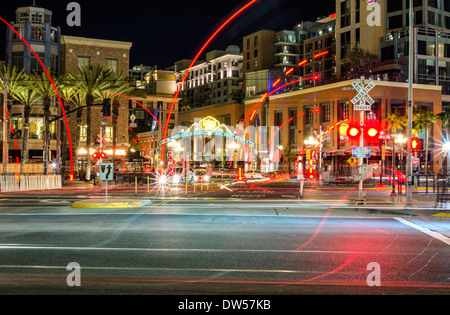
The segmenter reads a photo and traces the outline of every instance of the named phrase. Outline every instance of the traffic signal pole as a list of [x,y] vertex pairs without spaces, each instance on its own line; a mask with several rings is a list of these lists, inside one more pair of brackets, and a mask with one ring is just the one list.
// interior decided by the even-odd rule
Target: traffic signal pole
[[[413,24],[413,0],[409,0],[409,65],[408,92],[408,139],[412,138],[413,111],[413,81],[414,57],[414,46],[413,39],[414,41],[413,31],[414,33]],[[411,141],[407,141],[407,166],[406,173],[407,177],[406,190],[406,205],[409,206],[412,204],[412,158]]]

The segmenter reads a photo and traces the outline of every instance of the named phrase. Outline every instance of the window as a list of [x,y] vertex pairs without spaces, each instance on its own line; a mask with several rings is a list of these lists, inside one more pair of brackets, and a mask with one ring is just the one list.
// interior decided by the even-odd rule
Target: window
[[322,122],[330,122],[330,104],[323,104],[325,105],[321,105],[321,118]]
[[258,47],[258,36],[255,36],[254,39],[254,46],[255,48]]
[[105,132],[105,140],[107,143],[111,143],[113,140],[113,128],[111,127],[106,127]]
[[258,60],[255,60],[254,63],[254,68],[256,69],[258,66]]
[[305,110],[305,124],[313,124],[313,117],[312,108],[310,107],[306,107]]
[[106,70],[110,70],[117,73],[118,69],[118,60],[116,59],[106,59]]
[[78,67],[83,68],[83,67],[87,67],[91,65],[91,57],[88,57],[78,56]]
[[80,141],[82,142],[86,142],[87,140],[87,127],[86,125],[84,126],[80,126]]
[[344,120],[349,118],[349,102],[347,101],[339,101],[338,104],[338,120]]

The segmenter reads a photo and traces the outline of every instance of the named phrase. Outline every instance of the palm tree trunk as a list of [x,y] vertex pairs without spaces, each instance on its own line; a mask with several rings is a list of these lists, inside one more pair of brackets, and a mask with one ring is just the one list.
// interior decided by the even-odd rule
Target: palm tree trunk
[[21,157],[20,170],[20,174],[23,175],[24,171],[24,166],[27,162],[28,160],[27,155],[28,157],[28,144],[29,132],[30,122],[29,124],[31,108],[25,105],[23,117],[22,139],[22,148]]
[[44,175],[48,175],[48,168],[50,156],[51,156],[50,151],[50,114],[51,116],[50,107],[50,100],[45,99],[47,100],[44,100],[44,106],[43,110],[44,116],[44,123],[45,121],[44,128],[44,141],[45,145],[44,152]]
[[91,106],[92,106],[94,102],[94,98],[92,96],[88,96],[87,99],[87,105],[92,105],[88,107],[87,106],[86,125],[87,123],[86,138],[86,148],[87,152],[86,163],[86,175],[85,179],[86,181],[90,181],[91,177],[91,173],[92,159],[90,152],[91,146],[91,117],[92,113]]
[[74,154],[74,159],[73,164],[74,162],[73,168],[76,170],[78,170],[79,153],[78,154],[80,143],[81,132],[82,116],[82,112],[81,110],[77,112],[76,119],[76,136],[75,138],[73,150]]
[[112,160],[114,164],[114,168],[115,167],[116,155],[117,135],[117,121],[119,114],[120,101],[116,100],[113,101],[112,115],[113,133],[112,137],[113,145],[113,155]]

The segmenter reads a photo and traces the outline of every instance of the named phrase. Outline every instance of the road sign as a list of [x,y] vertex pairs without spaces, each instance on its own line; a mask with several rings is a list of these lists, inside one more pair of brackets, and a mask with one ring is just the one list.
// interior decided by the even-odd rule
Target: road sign
[[371,150],[371,148],[369,147],[353,147],[352,150],[352,157],[359,158],[370,158]]
[[113,181],[114,179],[114,164],[112,163],[101,163],[100,166],[100,181]]
[[419,175],[420,173],[420,158],[412,158],[412,165],[413,171],[413,175]]
[[357,159],[353,157],[350,158],[346,161],[352,166],[353,166],[357,163]]

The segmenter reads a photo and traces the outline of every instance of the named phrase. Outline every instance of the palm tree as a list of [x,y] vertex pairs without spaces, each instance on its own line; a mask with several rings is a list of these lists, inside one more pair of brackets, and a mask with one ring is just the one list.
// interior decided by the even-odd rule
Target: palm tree
[[[56,92],[51,81],[44,71],[38,73],[34,71],[30,74],[30,78],[33,83],[31,87],[34,91],[38,93],[41,98],[43,102],[44,126],[45,127],[44,134],[44,141],[45,145],[44,152],[44,174],[47,175],[48,173],[49,154],[50,146],[50,132],[51,106],[53,97],[56,95]],[[56,87],[58,88],[61,80],[53,80]],[[51,69],[48,69],[48,72],[52,74]]]
[[147,94],[144,89],[137,89],[134,84],[134,79],[130,77],[123,78],[122,74],[113,74],[112,78],[115,78],[111,81],[110,88],[106,92],[105,98],[110,98],[112,102],[112,119],[113,129],[112,134],[113,144],[113,163],[115,163],[115,150],[117,143],[117,130],[118,120],[120,112],[120,102],[123,96],[133,98],[146,98]]
[[376,64],[378,58],[377,55],[371,53],[363,49],[355,47],[351,50],[347,52],[345,56],[344,71],[343,76],[349,79],[354,78],[358,78],[362,76],[368,77],[372,75],[372,70]]
[[22,119],[22,146],[20,168],[20,174],[23,174],[24,165],[28,160],[28,142],[30,123],[30,118],[33,104],[34,104],[40,99],[40,95],[37,92],[30,88],[22,88],[19,92],[14,94],[14,99],[24,106],[24,109]]
[[428,174],[428,162],[429,140],[429,134],[430,128],[432,124],[436,123],[439,117],[431,111],[426,111],[416,108],[414,111],[414,116],[415,128],[417,135],[421,133],[425,128],[426,133],[425,140],[425,174]]
[[87,130],[86,149],[88,153],[86,160],[86,175],[85,180],[90,182],[92,159],[90,152],[92,140],[91,139],[92,132],[91,131],[92,107],[98,96],[98,94],[107,89],[109,84],[108,80],[111,73],[111,71],[104,71],[102,67],[98,66],[93,67],[91,66],[78,67],[78,71],[75,75],[70,75],[71,79],[75,81],[77,90],[82,93],[85,97],[87,108],[86,122],[87,126]]
[[398,130],[403,130],[403,128],[407,125],[408,121],[408,120],[407,116],[400,116],[399,112],[395,111],[394,113],[388,114],[387,121],[386,120],[387,126],[386,128],[391,130],[392,148],[392,175],[393,173],[392,190],[391,195],[395,195],[395,186],[394,182],[395,178],[395,141],[392,136],[398,132]]
[[[60,97],[66,112],[70,110],[70,103],[74,104],[74,100],[78,94],[77,91],[69,79],[67,75],[63,75],[60,79],[59,90]],[[61,124],[61,132],[62,136],[61,147],[61,169],[63,173],[63,178],[65,177],[65,173],[67,154],[66,156],[67,146],[67,137],[69,130],[65,130],[66,127],[65,124]],[[76,169],[76,162],[74,158],[74,169]],[[80,120],[82,113],[80,110]],[[78,118],[78,112],[77,115]],[[79,134],[78,137],[79,140]]]
[[[78,169],[79,153],[80,142],[81,138],[82,118],[83,111],[80,110],[76,112],[76,124],[75,122],[76,127],[75,138],[73,143],[74,161],[73,160],[74,166],[73,164],[74,169]],[[71,102],[78,108],[84,106],[86,103],[86,96],[84,93],[78,92],[72,97]]]
[[[2,114],[4,118],[6,114],[7,127],[6,141],[8,144],[11,136],[11,127],[10,121],[7,117],[11,117],[11,111],[12,105],[14,101],[14,96],[21,91],[24,87],[24,82],[27,77],[23,72],[23,70],[18,70],[16,66],[10,67],[8,64],[0,68],[0,94],[4,94],[6,87],[7,107],[2,110],[4,111]],[[8,172],[5,168],[4,173]],[[3,148],[3,150],[7,150],[7,148]]]

